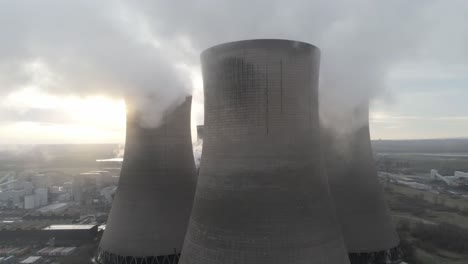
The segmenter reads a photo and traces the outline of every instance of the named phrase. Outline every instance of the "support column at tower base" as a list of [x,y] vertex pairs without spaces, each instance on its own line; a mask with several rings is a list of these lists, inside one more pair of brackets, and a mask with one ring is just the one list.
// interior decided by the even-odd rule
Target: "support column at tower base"
[[112,253],[99,248],[96,258],[96,262],[99,264],[177,264],[179,260],[180,253],[175,252],[171,255],[157,256],[143,256],[145,257],[137,256],[123,256]]
[[349,253],[350,264],[398,264],[402,262],[402,252],[399,245],[395,247],[387,250],[376,252]]

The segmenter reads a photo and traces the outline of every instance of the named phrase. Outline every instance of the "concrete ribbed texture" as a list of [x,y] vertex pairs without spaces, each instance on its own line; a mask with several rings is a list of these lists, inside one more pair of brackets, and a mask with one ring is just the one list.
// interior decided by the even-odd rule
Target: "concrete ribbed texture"
[[194,205],[181,257],[180,264],[265,264],[284,263],[293,264],[348,263],[345,247],[333,211],[326,185],[320,174],[320,154],[317,87],[319,68],[319,50],[310,44],[283,40],[249,40],[214,46],[201,54],[205,99],[205,118],[203,154]]
[[345,136],[337,137],[329,130],[323,130],[324,138],[328,143],[324,144],[327,163],[326,167],[330,189],[347,248],[350,253],[370,253],[389,250],[398,246],[399,240],[385,201],[382,189],[378,181],[370,140],[368,118],[368,106],[366,105],[356,110],[349,124],[343,124],[343,126],[355,127],[352,133]]
[[174,110],[168,111],[158,128],[144,128],[140,126],[135,113],[127,112],[127,129],[124,159],[119,184],[103,237],[100,243],[100,250],[111,255],[122,256],[151,257],[170,255],[180,252],[189,218],[195,190],[196,181],[194,160],[192,150],[190,123],[191,96],[185,102]]

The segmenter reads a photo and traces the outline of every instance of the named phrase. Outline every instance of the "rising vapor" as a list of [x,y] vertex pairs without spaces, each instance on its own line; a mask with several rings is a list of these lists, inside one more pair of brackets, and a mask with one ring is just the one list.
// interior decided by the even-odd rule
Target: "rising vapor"
[[105,95],[117,98],[125,98],[129,107],[141,113],[140,119],[142,124],[149,127],[157,125],[162,112],[169,107],[182,102],[186,95],[191,93],[190,76],[173,57],[168,56],[172,52],[170,47],[163,47],[158,44],[158,39],[147,32],[144,23],[138,20],[138,14],[117,3],[89,1],[76,2],[50,1],[31,2],[5,1],[0,2],[0,16],[8,23],[1,23],[0,31],[7,33],[2,37],[7,41],[0,43],[0,54],[2,58],[0,69],[8,74],[1,74],[0,85],[4,94],[33,85],[49,93],[62,94],[71,94],[83,96],[94,95]]
[[[453,29],[467,20],[462,11],[468,7],[465,1],[452,1],[448,4],[442,0],[420,1],[377,1],[363,0],[350,2],[342,0],[322,1],[295,0],[286,2],[277,0],[227,1],[204,0],[179,2],[169,1],[82,1],[68,2],[48,0],[44,1],[1,1],[0,6],[0,29],[3,34],[0,50],[1,62],[0,86],[4,94],[34,83],[50,93],[70,93],[82,95],[101,94],[116,97],[126,97],[139,107],[153,110],[143,119],[146,124],[155,123],[163,110],[180,101],[192,90],[190,76],[199,69],[199,52],[218,43],[251,38],[282,38],[300,40],[317,45],[322,50],[321,85],[321,117],[325,126],[344,133],[361,125],[347,121],[356,108],[375,99],[388,99],[391,91],[386,85],[389,72],[401,63],[426,57],[436,61],[455,63],[467,60],[455,54],[465,54],[462,43],[468,44],[467,35]],[[203,123],[201,92],[196,90],[193,100],[195,123]],[[456,36],[456,41],[442,41]],[[434,19],[442,16],[447,19]]]

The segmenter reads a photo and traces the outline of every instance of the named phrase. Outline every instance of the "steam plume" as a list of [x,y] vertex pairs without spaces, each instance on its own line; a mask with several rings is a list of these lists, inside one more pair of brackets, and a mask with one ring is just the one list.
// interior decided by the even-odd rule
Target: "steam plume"
[[[422,57],[452,63],[466,63],[466,52],[464,47],[468,44],[468,33],[455,30],[468,21],[463,12],[467,7],[466,1],[456,0],[450,2],[438,0],[420,1],[374,1],[368,0],[348,1],[342,0],[320,1],[294,0],[290,1],[270,0],[236,1],[220,1],[212,0],[186,1],[183,5],[178,1],[96,1],[88,0],[69,2],[54,0],[38,1],[0,1],[0,10],[2,41],[0,45],[0,72],[0,86],[4,93],[31,83],[39,84],[42,88],[55,93],[73,93],[83,95],[99,93],[120,97],[128,96],[135,99],[137,106],[151,106],[157,113],[148,115],[149,123],[155,123],[161,109],[165,109],[190,93],[190,82],[186,78],[191,70],[197,69],[199,53],[207,47],[224,42],[253,38],[283,38],[299,40],[312,43],[322,49],[321,78],[321,112],[323,124],[337,131],[354,129],[360,125],[344,126],[342,120],[347,120],[355,108],[378,98],[389,98],[386,83],[389,72],[400,63]],[[195,95],[194,99],[196,124],[203,123],[201,99]],[[442,41],[455,36],[456,41]]]
[[129,105],[141,113],[142,124],[146,126],[156,126],[163,110],[182,101],[185,96],[191,92],[188,74],[176,64],[175,55],[170,56],[171,48],[158,45],[158,40],[146,30],[144,22],[140,21],[137,13],[125,7],[119,2],[93,1],[88,0],[75,2],[47,1],[34,2],[2,1],[0,5],[0,16],[6,21],[0,24],[0,31],[7,33],[1,38],[7,40],[0,43],[0,68],[5,74],[0,75],[0,86],[4,93],[30,85],[35,85],[51,93],[84,95],[103,94],[118,98],[124,97]]

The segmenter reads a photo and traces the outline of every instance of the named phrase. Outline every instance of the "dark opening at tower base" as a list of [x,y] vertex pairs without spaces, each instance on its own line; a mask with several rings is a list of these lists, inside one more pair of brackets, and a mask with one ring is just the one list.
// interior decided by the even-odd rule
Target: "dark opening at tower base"
[[391,249],[377,252],[351,253],[349,255],[350,263],[353,264],[398,264],[402,262],[402,251],[399,245]]
[[177,264],[179,260],[180,253],[175,253],[171,255],[157,256],[147,256],[143,257],[139,256],[123,256],[108,252],[103,250],[99,247],[98,252],[96,259],[96,262],[100,264]]

